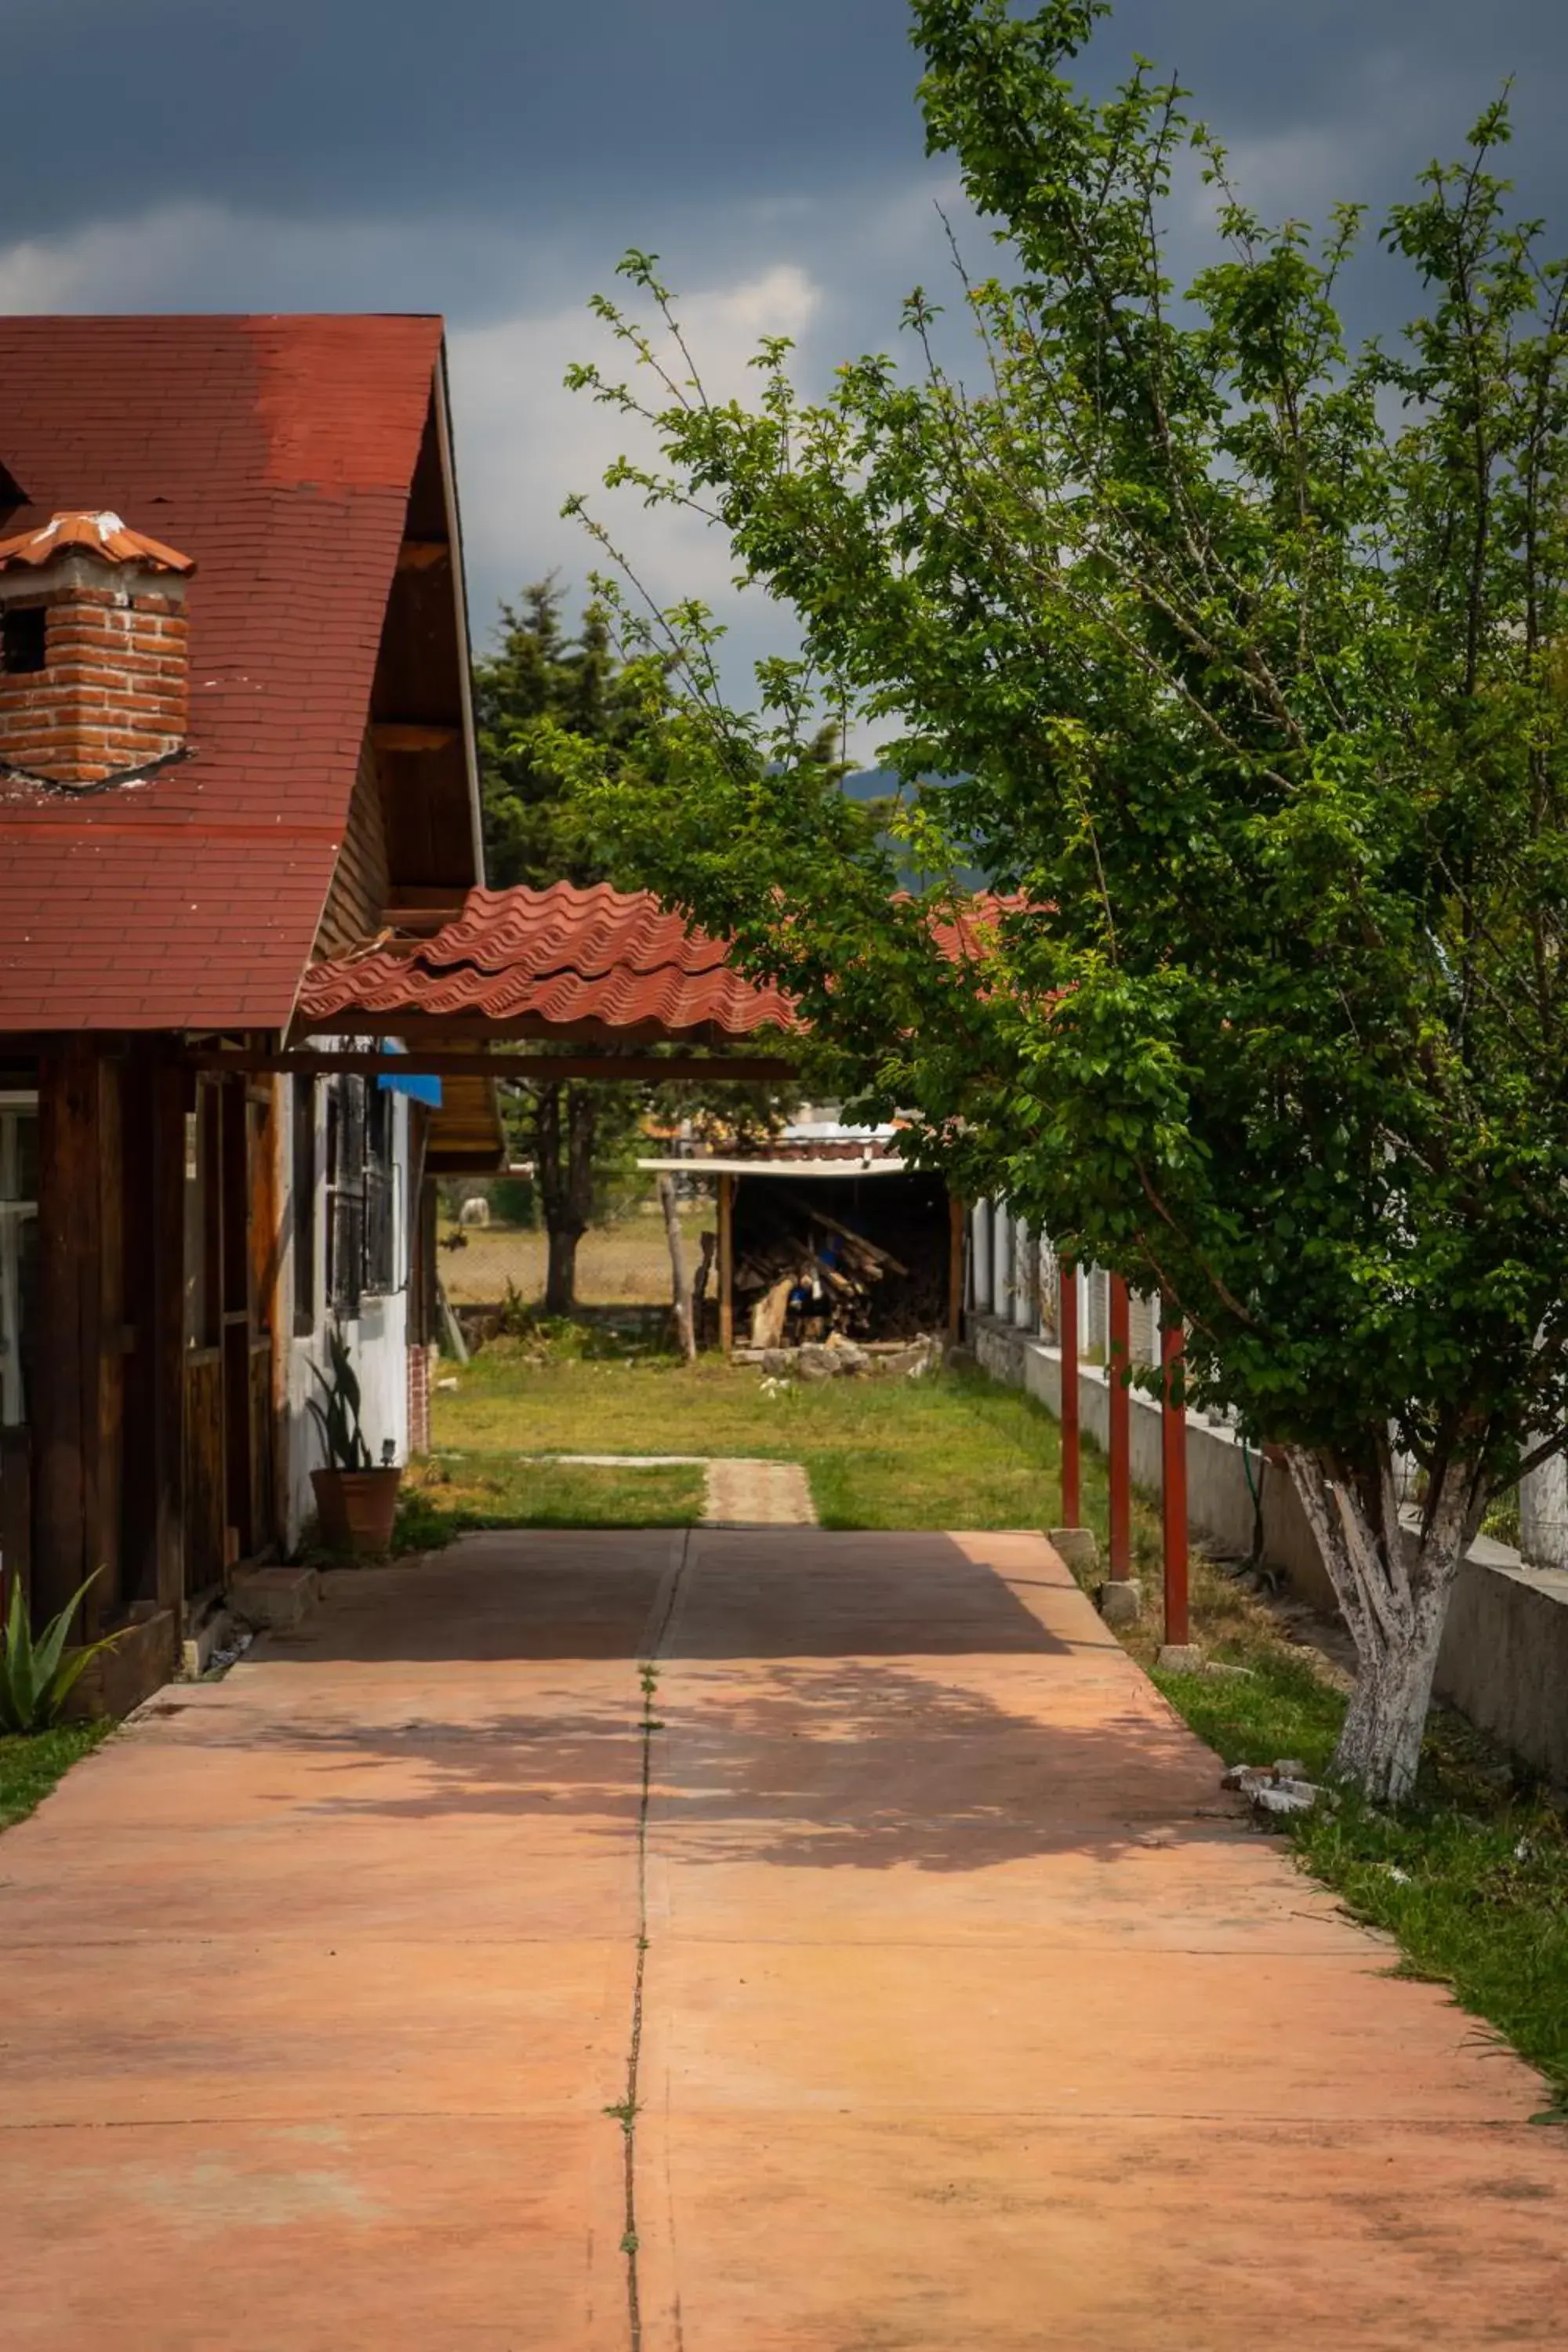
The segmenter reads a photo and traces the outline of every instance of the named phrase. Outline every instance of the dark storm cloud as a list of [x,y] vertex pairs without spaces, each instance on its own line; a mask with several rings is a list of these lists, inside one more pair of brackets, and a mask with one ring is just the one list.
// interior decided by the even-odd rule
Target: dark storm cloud
[[[36,235],[120,209],[192,198],[277,214],[462,214],[502,208],[539,223],[612,218],[857,184],[916,168],[921,138],[909,100],[917,70],[901,0],[0,0],[0,79],[7,92],[7,163],[0,237]],[[1555,144],[1564,96],[1568,12],[1555,0],[1129,0],[1099,44],[1105,57],[1137,47],[1180,69],[1232,136],[1252,137],[1382,111],[1393,163],[1432,113],[1447,134],[1508,72],[1516,75],[1521,127],[1531,147]],[[1558,158],[1535,153],[1527,176],[1555,183]],[[71,125],[62,169],[61,121]]]
[[[911,147],[909,100],[916,72],[900,0],[0,0],[1,79],[27,102],[9,105],[5,208],[14,234],[58,227],[109,205],[201,196],[272,211],[362,210],[368,200],[396,213],[508,205],[541,219],[617,205],[628,188],[658,199],[734,196],[795,187],[826,164],[847,178]],[[89,134],[70,139],[70,169],[62,171],[58,125],[66,108]]]
[[[583,306],[628,243],[657,249],[673,283],[692,293],[710,353],[742,391],[745,352],[771,328],[797,332],[804,376],[819,388],[836,359],[895,343],[900,296],[918,279],[941,286],[948,263],[931,199],[952,168],[924,160],[905,0],[0,0],[0,88],[6,97],[6,168],[0,184],[0,309],[417,309],[447,314],[474,615],[481,633],[501,595],[554,565],[577,581],[586,569],[581,529],[559,520],[564,493],[592,487],[616,447],[616,421],[560,388],[565,363],[600,349]],[[1568,247],[1568,4],[1552,0],[1128,0],[1098,37],[1086,70],[1103,88],[1138,48],[1180,74],[1231,149],[1242,190],[1267,215],[1321,218],[1340,196],[1383,211],[1432,153],[1454,154],[1470,121],[1511,75],[1518,138],[1509,164],[1561,250]],[[679,529],[667,512],[624,529],[659,595],[704,593],[731,613],[724,551]],[[1400,272],[1372,258],[1346,290],[1354,331],[1396,324],[1413,298]],[[1194,181],[1173,206],[1172,267],[1178,279],[1200,260],[1205,211]],[[750,656],[776,636],[776,615],[739,619],[736,644]],[[984,259],[984,238],[957,210],[965,247]]]

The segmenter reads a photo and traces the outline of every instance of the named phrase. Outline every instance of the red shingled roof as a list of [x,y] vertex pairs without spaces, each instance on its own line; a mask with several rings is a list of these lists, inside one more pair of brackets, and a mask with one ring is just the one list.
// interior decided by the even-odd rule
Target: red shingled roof
[[28,502],[4,520],[8,537],[40,528],[57,512],[108,509],[189,555],[197,569],[190,594],[190,754],[142,785],[85,794],[0,787],[0,1028],[279,1028],[288,1022],[328,888],[350,802],[386,604],[442,344],[437,318],[0,318],[0,462]]
[[745,1036],[761,1028],[798,1025],[791,1000],[776,988],[755,986],[728,967],[726,948],[658,905],[651,893],[622,893],[602,884],[586,889],[562,882],[544,889],[472,890],[458,919],[416,947],[388,945],[312,967],[300,992],[299,1014],[315,1027],[346,1015],[478,1016],[500,1023],[531,1023],[626,1039],[628,1034],[686,1037],[706,1031]]
[[[754,984],[729,967],[727,947],[662,908],[653,895],[558,883],[544,890],[477,888],[468,894],[461,916],[429,939],[416,942],[385,935],[359,951],[310,968],[300,993],[299,1018],[311,1028],[397,1026],[399,1017],[494,1022],[542,1034],[558,1029],[608,1040],[745,1036],[767,1026],[790,1031],[803,1025],[792,998],[774,986]],[[981,894],[957,920],[938,920],[932,933],[952,961],[984,954],[984,927],[1006,902]]]

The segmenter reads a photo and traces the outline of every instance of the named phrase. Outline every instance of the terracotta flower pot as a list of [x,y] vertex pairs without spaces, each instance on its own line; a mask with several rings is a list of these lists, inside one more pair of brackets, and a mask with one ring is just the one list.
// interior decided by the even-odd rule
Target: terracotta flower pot
[[318,1468],[310,1471],[322,1543],[331,1551],[360,1558],[384,1558],[390,1552],[401,1468],[394,1466],[355,1471]]

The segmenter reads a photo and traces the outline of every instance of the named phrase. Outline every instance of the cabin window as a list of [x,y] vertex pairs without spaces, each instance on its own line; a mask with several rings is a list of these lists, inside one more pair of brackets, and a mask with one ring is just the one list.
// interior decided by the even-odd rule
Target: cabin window
[[44,606],[12,608],[0,614],[0,670],[11,675],[42,672],[47,665],[47,625]]
[[394,1097],[358,1075],[342,1075],[330,1081],[327,1098],[328,1301],[335,1316],[351,1318],[358,1314],[363,1297],[382,1296],[402,1287],[397,1273]]
[[367,1099],[365,1179],[365,1251],[364,1288],[373,1295],[385,1295],[398,1288],[395,1262],[395,1097],[391,1092],[372,1084]]
[[335,1317],[351,1319],[357,1317],[363,1287],[364,1223],[365,1089],[363,1077],[348,1075],[334,1076],[327,1087],[326,1167],[328,1218],[326,1285],[328,1304]]
[[19,1426],[26,1423],[28,1379],[36,1326],[37,1170],[37,1120],[35,1097],[0,1095],[0,1425]]

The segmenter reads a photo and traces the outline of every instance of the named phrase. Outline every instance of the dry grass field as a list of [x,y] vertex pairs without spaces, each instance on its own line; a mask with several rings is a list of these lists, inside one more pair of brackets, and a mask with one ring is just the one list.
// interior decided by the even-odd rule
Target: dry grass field
[[[585,1234],[578,1249],[577,1297],[584,1307],[657,1306],[668,1304],[671,1294],[669,1258],[662,1218],[656,1214],[639,1214]],[[448,1246],[458,1229],[443,1223],[438,1256],[439,1271],[448,1297],[455,1306],[495,1304],[506,1297],[509,1282],[524,1302],[534,1303],[543,1297],[547,1240],[542,1231],[500,1227],[461,1229],[461,1246]],[[689,1271],[693,1275],[699,1263],[701,1231],[711,1226],[712,1210],[693,1210],[681,1216]]]

